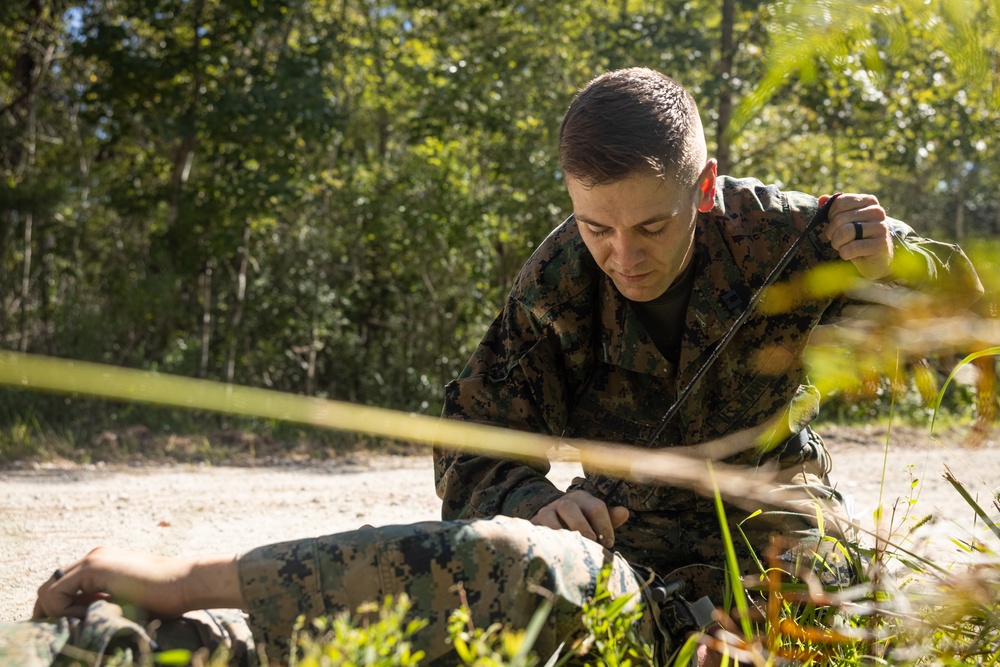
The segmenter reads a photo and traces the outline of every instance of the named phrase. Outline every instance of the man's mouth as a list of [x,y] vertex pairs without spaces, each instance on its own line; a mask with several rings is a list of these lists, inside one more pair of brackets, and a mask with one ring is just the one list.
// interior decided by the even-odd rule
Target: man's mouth
[[641,282],[647,278],[652,272],[648,272],[639,274],[627,274],[619,272],[619,276],[623,282],[632,284]]

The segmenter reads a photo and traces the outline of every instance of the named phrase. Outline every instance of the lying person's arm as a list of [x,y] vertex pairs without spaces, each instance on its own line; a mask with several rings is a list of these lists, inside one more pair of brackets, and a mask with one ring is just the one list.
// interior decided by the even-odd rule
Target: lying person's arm
[[162,617],[174,617],[195,609],[212,608],[243,608],[244,604],[239,583],[236,557],[231,555],[195,558],[164,557],[99,546],[78,562],[57,572],[39,588],[33,615],[35,619],[83,615],[88,605],[95,600],[102,599],[131,603]]

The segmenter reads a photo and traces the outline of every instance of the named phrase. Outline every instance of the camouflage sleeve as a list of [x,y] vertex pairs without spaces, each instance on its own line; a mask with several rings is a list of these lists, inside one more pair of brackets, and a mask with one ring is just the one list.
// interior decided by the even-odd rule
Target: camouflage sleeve
[[[965,308],[977,300],[983,293],[983,287],[971,262],[959,246],[921,237],[908,225],[900,220],[889,217],[888,221],[893,238],[894,254],[891,274],[879,282],[887,286],[903,285],[928,294],[944,296],[958,308]],[[817,210],[817,200],[811,196],[796,192],[787,192],[785,196],[792,227],[801,233]],[[829,243],[820,239],[821,227],[814,231],[811,240],[818,261],[834,261],[840,257]],[[839,314],[848,299],[843,298],[835,301],[824,318],[825,323]]]
[[982,296],[984,290],[974,267],[960,246],[919,237],[907,223],[890,218],[895,247],[891,276],[889,280],[929,294],[947,297],[952,304],[959,308],[965,308]]
[[[558,337],[550,331],[520,302],[511,298],[490,328],[460,377],[446,386],[444,417],[546,434],[560,434],[565,426],[567,408],[567,389]],[[491,457],[438,448],[434,451],[436,491],[442,500],[442,519],[466,519],[504,515],[529,519],[542,507],[563,494],[545,476],[550,466],[542,451],[538,460],[530,462]]]

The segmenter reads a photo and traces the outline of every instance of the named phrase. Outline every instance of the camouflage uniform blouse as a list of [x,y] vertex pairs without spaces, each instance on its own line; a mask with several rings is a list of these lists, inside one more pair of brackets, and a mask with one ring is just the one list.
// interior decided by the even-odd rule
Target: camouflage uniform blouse
[[[695,276],[677,368],[659,353],[633,310],[588,253],[573,217],[558,226],[543,242],[522,269],[502,309],[458,380],[446,386],[444,416],[536,432],[640,445],[647,443],[666,410],[749,302],[783,252],[797,239],[817,210],[817,199],[797,192],[784,192],[755,180],[720,177],[714,210],[699,215],[696,228]],[[783,411],[804,380],[802,353],[812,329],[842,309],[843,296],[801,302],[790,312],[768,315],[753,313],[718,358],[656,442],[657,447],[698,444],[738,430],[758,426]],[[548,467],[439,449],[435,454],[435,477],[444,519],[465,519],[501,515],[528,518],[563,493],[545,478]],[[897,255],[907,253],[926,261],[926,278],[935,285],[956,275],[970,293],[981,289],[972,267],[959,247],[918,238],[907,225],[893,221]],[[667,486],[644,486],[626,482],[615,496],[633,512],[683,516],[704,504],[694,493]],[[778,283],[793,279],[819,264],[840,259],[831,246],[818,237],[823,225],[803,243]],[[577,485],[601,496],[613,482],[591,470]],[[780,456],[800,461],[823,456],[822,452],[797,450],[797,444],[785,446]],[[628,544],[630,527],[643,523],[632,518],[617,532],[616,546]]]

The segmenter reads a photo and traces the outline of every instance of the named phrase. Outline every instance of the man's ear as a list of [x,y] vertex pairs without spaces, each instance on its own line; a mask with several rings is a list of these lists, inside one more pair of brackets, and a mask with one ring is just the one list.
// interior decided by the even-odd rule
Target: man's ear
[[708,160],[706,165],[698,179],[698,211],[704,213],[711,211],[714,206],[715,201],[717,177],[717,161],[713,158]]

